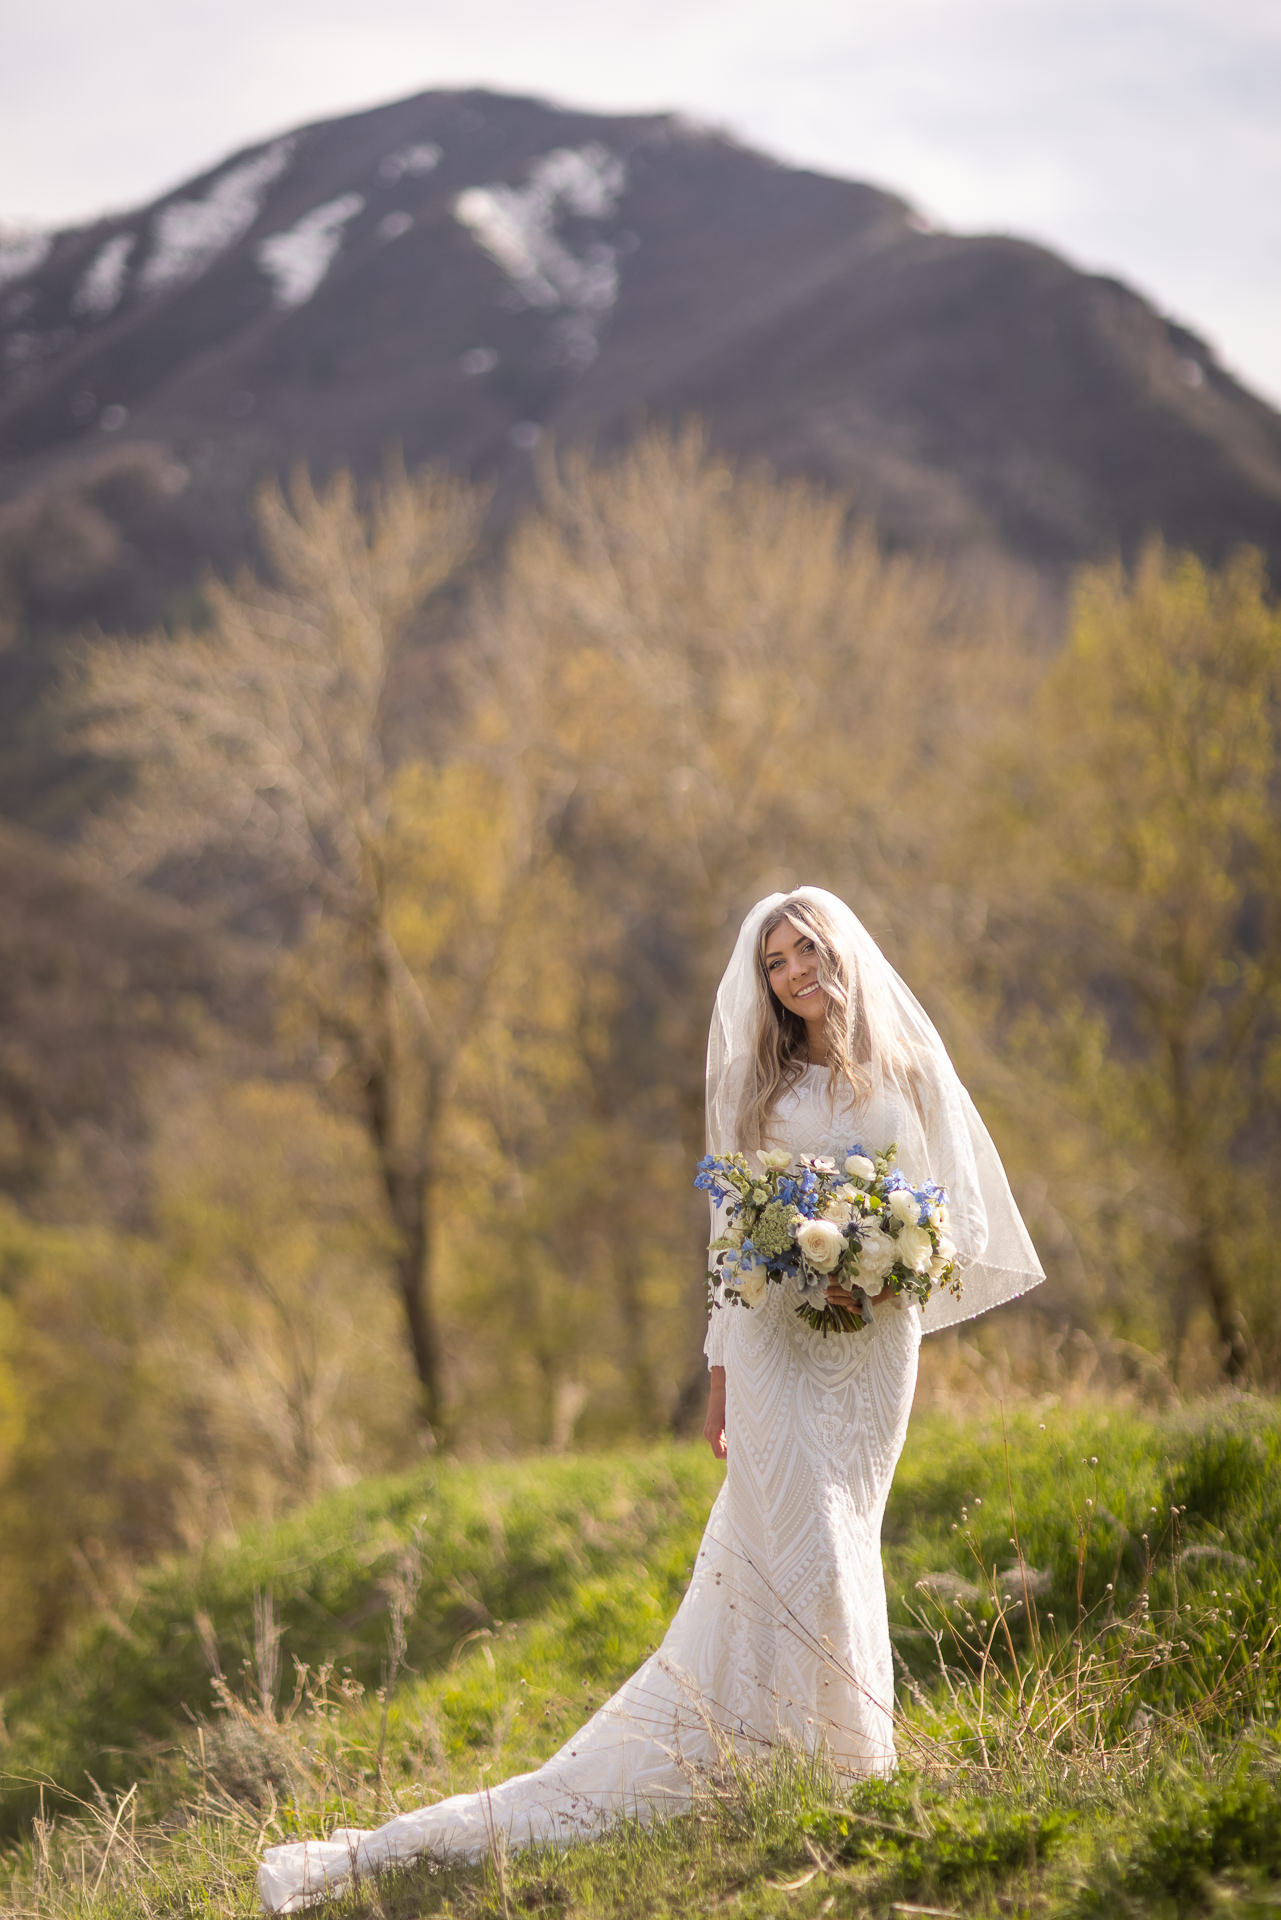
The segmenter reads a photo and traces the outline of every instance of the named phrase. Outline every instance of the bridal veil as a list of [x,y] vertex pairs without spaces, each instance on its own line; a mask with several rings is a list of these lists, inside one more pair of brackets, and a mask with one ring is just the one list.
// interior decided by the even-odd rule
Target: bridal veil
[[[753,1065],[759,995],[763,987],[757,956],[760,936],[788,899],[802,900],[820,909],[833,932],[851,995],[858,1002],[869,1108],[884,1110],[887,1103],[906,1116],[898,1146],[898,1163],[910,1181],[931,1179],[948,1188],[950,1208],[949,1232],[960,1254],[962,1292],[936,1292],[923,1310],[923,1330],[929,1332],[978,1315],[1026,1292],[1045,1278],[994,1144],[929,1017],[852,910],[836,896],[818,887],[804,886],[763,899],[746,915],[716,997],[708,1038],[706,1092],[707,1150],[719,1156],[743,1145],[736,1135]],[[877,1150],[888,1143],[871,1139],[858,1144]]]

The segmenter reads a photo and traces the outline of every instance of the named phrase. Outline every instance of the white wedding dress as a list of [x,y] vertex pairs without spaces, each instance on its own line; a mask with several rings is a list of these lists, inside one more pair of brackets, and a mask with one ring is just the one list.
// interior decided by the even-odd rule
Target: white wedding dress
[[[921,1330],[919,1309],[884,1305],[868,1330],[824,1337],[799,1318],[790,1288],[772,1284],[759,1307],[716,1306],[707,1333],[708,1364],[724,1364],[727,1381],[727,1474],[710,1516],[687,1592],[659,1649],[544,1766],[481,1792],[461,1794],[393,1819],[376,1830],[272,1847],[257,1876],[266,1908],[288,1913],[356,1876],[426,1857],[482,1858],[498,1837],[515,1846],[591,1836],[619,1815],[647,1821],[689,1807],[693,1775],[727,1750],[760,1751],[783,1736],[853,1773],[883,1773],[893,1767],[892,1668],[880,1547],[881,1522],[913,1395]],[[899,1136],[898,1115],[884,1102],[876,1113],[830,1105],[826,1070],[809,1068],[777,1107],[770,1140],[797,1153],[845,1152],[855,1139],[874,1149]]]

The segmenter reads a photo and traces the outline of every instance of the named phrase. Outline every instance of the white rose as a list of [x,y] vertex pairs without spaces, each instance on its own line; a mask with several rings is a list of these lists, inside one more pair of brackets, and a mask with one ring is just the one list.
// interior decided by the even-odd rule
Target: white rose
[[860,1251],[858,1269],[860,1280],[875,1281],[883,1280],[893,1266],[896,1256],[896,1241],[879,1227],[870,1227],[860,1235]]
[[932,1240],[927,1230],[919,1225],[905,1225],[894,1242],[899,1262],[913,1272],[922,1273],[928,1268],[934,1253]]
[[915,1224],[919,1221],[920,1203],[909,1189],[900,1188],[894,1190],[889,1197],[889,1212],[906,1224]]
[[825,1204],[821,1218],[831,1222],[843,1230],[850,1225],[854,1217],[854,1210],[848,1201],[834,1196]]
[[820,1273],[830,1273],[838,1265],[845,1246],[844,1236],[839,1227],[826,1219],[802,1221],[795,1230],[795,1237],[802,1253],[811,1268]]
[[762,1168],[767,1171],[785,1171],[791,1166],[791,1156],[787,1149],[776,1148],[762,1150],[758,1156]]
[[749,1308],[757,1306],[764,1297],[768,1283],[765,1271],[760,1268],[754,1268],[742,1276],[738,1290],[743,1301]]
[[844,1160],[844,1170],[847,1175],[869,1185],[875,1177],[875,1166],[871,1159],[863,1155],[851,1155]]

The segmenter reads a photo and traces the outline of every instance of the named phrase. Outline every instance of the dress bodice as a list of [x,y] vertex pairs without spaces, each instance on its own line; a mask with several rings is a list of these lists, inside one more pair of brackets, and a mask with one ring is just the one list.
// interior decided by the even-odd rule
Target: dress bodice
[[780,1096],[771,1115],[764,1145],[784,1147],[794,1155],[844,1155],[856,1143],[874,1152],[900,1137],[902,1113],[892,1094],[878,1091],[867,1103],[859,1103],[845,1081],[834,1082],[826,1066],[805,1067],[796,1083]]

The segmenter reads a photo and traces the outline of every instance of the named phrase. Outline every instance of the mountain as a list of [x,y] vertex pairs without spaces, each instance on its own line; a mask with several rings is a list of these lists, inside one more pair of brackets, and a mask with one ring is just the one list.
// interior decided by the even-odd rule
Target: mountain
[[1050,569],[1135,546],[1151,529],[1214,558],[1247,540],[1281,560],[1281,417],[1222,371],[1205,345],[1117,282],[1080,272],[1046,249],[1012,238],[935,233],[894,194],[783,165],[675,116],[605,117],[473,90],[433,93],[303,128],[242,152],[147,207],[80,228],[0,245],[0,537],[29,555],[24,589],[55,612],[138,619],[182,586],[205,556],[224,561],[242,548],[251,482],[295,459],[375,465],[388,447],[498,480],[500,502],[522,498],[539,437],[613,444],[642,422],[701,415],[717,444],[837,483],[897,541],[948,548],[996,545]]

